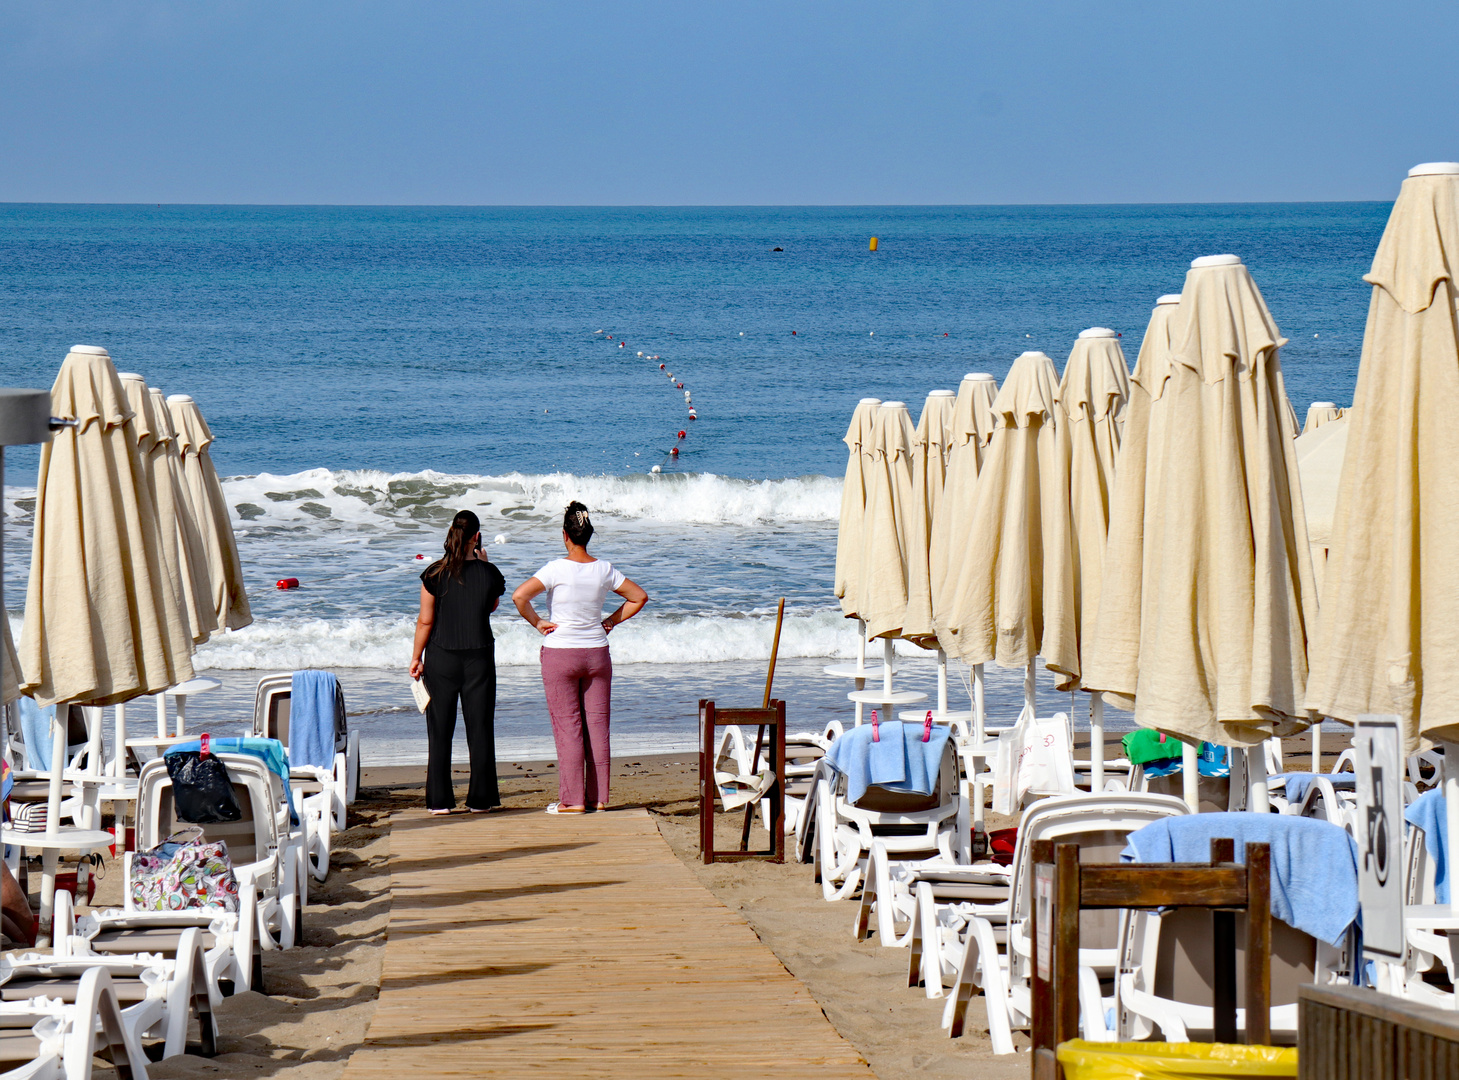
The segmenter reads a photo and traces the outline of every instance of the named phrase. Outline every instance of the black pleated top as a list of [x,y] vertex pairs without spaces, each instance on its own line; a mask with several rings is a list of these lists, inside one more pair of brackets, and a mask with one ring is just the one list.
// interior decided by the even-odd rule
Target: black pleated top
[[448,649],[480,649],[494,646],[489,617],[497,600],[505,593],[505,581],[501,572],[494,564],[472,559],[463,565],[459,581],[446,572],[432,575],[430,567],[421,576],[422,585],[436,598],[435,619],[429,644]]

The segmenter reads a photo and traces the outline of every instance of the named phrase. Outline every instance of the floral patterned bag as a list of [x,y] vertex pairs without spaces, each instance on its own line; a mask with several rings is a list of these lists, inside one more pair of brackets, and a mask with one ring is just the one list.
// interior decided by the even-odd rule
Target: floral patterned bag
[[186,834],[179,831],[158,847],[132,855],[130,885],[132,905],[135,910],[162,911],[215,908],[235,913],[239,910],[238,885],[224,842],[203,842],[199,828],[192,838],[181,842],[176,839]]

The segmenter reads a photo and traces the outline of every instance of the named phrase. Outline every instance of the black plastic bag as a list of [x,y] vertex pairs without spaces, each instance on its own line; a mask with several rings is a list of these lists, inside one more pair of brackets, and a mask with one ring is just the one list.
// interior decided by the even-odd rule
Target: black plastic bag
[[179,820],[201,825],[239,821],[242,817],[242,810],[224,763],[204,748],[200,751],[185,751],[167,755],[165,759],[172,784],[176,815]]

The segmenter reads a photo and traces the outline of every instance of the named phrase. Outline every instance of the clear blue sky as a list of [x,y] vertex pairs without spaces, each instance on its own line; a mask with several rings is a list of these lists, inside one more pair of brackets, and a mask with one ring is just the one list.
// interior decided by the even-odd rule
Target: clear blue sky
[[847,2],[376,2],[372,0],[73,0],[9,0],[0,10],[0,201],[454,204],[850,204],[1391,199],[1406,168],[1422,160],[1459,158],[1459,3],[1442,2],[1285,2],[1281,0],[1021,2],[998,0]]

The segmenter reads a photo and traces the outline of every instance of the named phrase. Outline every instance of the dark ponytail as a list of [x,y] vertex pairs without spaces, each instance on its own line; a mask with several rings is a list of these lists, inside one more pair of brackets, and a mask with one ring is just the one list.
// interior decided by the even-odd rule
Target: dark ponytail
[[567,506],[564,517],[563,528],[570,541],[579,546],[586,547],[594,533],[594,528],[588,514],[588,508],[580,501],[572,501]]
[[470,542],[480,531],[479,519],[473,512],[463,510],[456,514],[448,531],[444,544],[445,556],[427,569],[428,576],[437,577],[447,573],[456,580],[460,580],[463,566],[471,554]]

